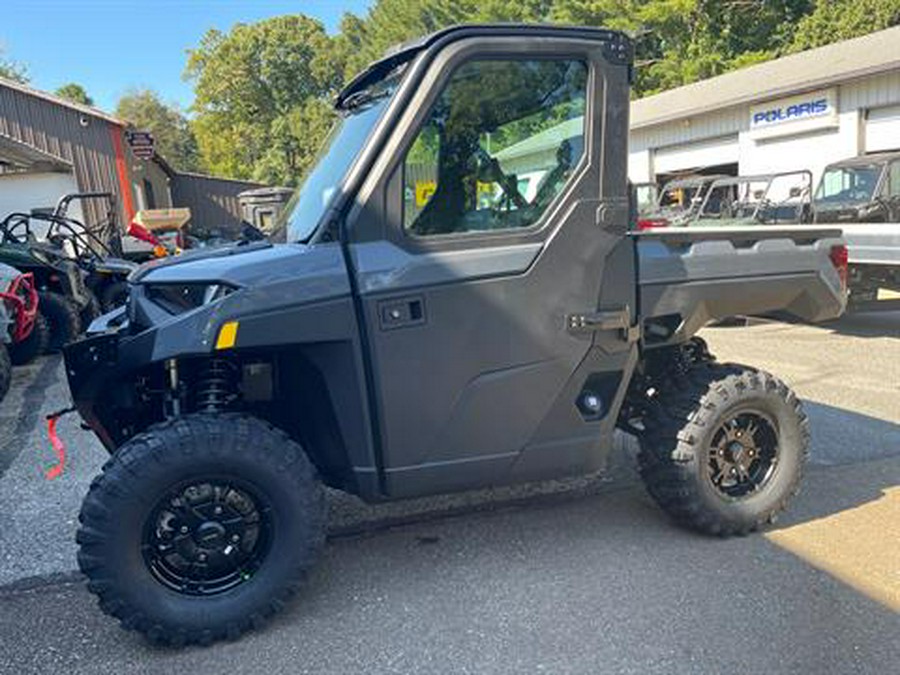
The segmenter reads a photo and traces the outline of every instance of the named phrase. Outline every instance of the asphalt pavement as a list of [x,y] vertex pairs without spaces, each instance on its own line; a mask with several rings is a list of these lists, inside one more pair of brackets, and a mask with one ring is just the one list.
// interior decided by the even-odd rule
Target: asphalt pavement
[[718,357],[765,367],[795,386],[805,400],[813,425],[812,464],[803,491],[780,524],[765,533],[726,541],[695,536],[672,527],[645,495],[630,467],[631,444],[622,440],[609,475],[372,507],[332,494],[332,537],[322,561],[295,602],[269,626],[234,643],[176,651],[149,647],[138,635],[124,632],[99,612],[75,573],[73,535],[78,505],[90,479],[105,458],[102,449],[68,417],[59,427],[70,448],[65,475],[47,482],[41,472],[52,460],[40,416],[67,403],[60,362],[50,358],[19,372],[0,419],[0,673],[61,672],[118,673],[208,671],[287,673],[414,672],[468,673],[893,672],[897,664],[900,611],[900,314],[854,316],[820,327],[771,323],[703,332]]

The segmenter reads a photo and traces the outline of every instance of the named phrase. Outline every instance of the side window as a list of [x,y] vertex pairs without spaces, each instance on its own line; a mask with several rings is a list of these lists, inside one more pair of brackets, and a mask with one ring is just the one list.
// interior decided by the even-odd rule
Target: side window
[[404,161],[404,229],[417,236],[502,230],[528,227],[537,222],[572,174],[584,153],[584,122],[588,68],[585,62],[567,59],[483,60],[468,62],[455,71],[420,130]]
[[889,168],[888,195],[891,198],[896,198],[900,197],[900,161],[896,161],[891,163]]

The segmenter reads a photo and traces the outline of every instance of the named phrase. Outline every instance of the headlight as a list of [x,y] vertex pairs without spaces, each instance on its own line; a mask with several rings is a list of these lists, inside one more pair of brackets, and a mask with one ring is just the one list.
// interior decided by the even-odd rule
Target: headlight
[[147,285],[145,291],[147,298],[172,314],[179,314],[219,300],[235,290],[232,286],[220,283],[191,283],[189,284],[169,284]]

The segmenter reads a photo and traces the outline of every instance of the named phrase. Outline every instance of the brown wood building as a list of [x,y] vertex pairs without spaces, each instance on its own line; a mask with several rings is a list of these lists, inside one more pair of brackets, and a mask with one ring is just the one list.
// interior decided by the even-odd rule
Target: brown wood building
[[[84,106],[0,77],[0,220],[13,211],[27,212],[52,208],[60,197],[67,192],[111,192],[116,196],[119,223],[129,223],[138,210],[153,208],[188,207],[192,213],[192,229],[229,229],[237,226],[242,216],[236,194],[257,187],[258,183],[229,180],[175,171],[158,155],[149,160],[138,159],[127,141],[129,123],[90,106]],[[101,202],[86,201],[83,205],[73,205],[71,215],[82,218],[89,226],[102,220],[106,214]]]

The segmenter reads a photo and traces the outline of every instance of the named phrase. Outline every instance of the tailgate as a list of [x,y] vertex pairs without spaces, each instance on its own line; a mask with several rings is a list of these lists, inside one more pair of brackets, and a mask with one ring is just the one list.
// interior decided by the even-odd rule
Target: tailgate
[[691,335],[708,322],[738,315],[789,316],[812,322],[837,318],[846,306],[846,293],[840,275],[831,258],[832,248],[843,244],[839,228],[813,226],[764,227],[745,228],[670,228],[633,233],[637,243],[640,316],[644,319],[645,339],[648,343],[670,343]]
[[848,223],[840,226],[848,247],[850,263],[885,266],[900,266],[900,223],[893,223],[853,224]]

